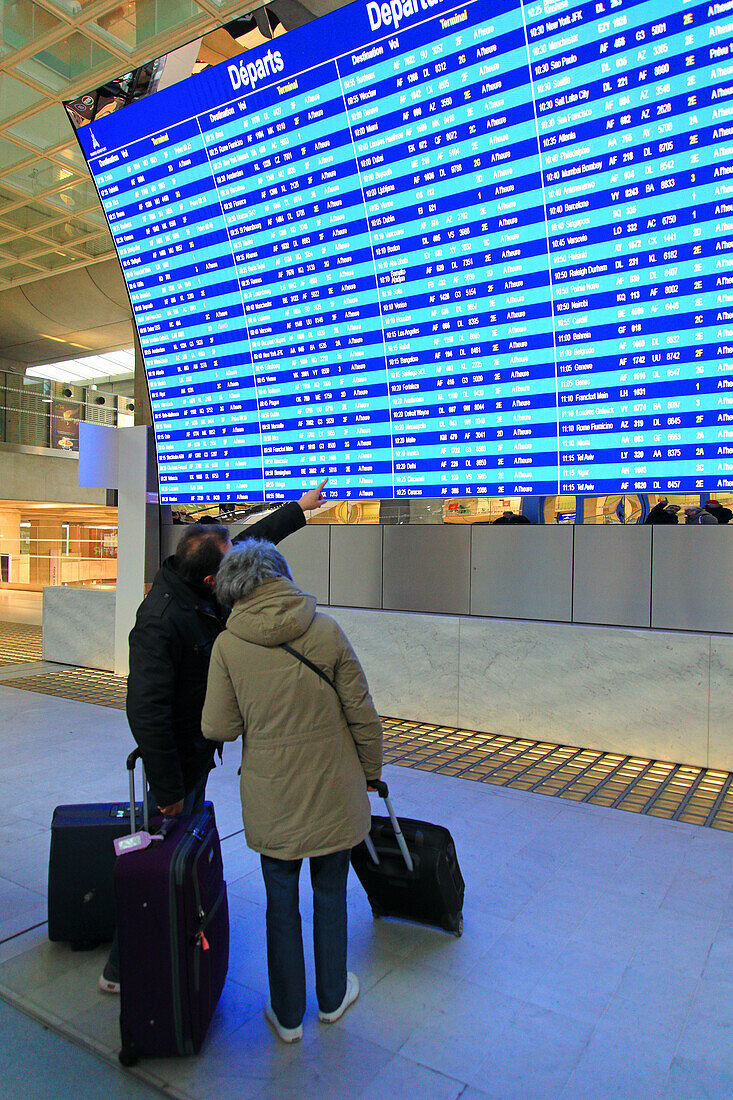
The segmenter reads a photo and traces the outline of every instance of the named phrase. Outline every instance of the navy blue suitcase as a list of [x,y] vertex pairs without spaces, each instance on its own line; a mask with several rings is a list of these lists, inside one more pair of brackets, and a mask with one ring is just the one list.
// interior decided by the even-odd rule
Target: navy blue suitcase
[[[151,831],[162,825],[165,835],[140,850],[131,850],[118,857],[114,872],[120,964],[121,1004],[120,1026],[121,1038],[120,1063],[130,1067],[141,1057],[194,1054],[199,1052],[224,985],[228,966],[229,944],[229,915],[219,839],[213,814],[208,804],[200,814],[169,819],[152,818]],[[135,752],[127,762],[134,769]]]
[[[75,950],[92,948],[98,944],[112,939],[115,927],[113,874],[115,859],[114,840],[131,831],[130,803],[57,805],[52,817],[48,881],[48,935],[50,940],[68,942]],[[138,814],[142,812],[142,806],[137,806]]]

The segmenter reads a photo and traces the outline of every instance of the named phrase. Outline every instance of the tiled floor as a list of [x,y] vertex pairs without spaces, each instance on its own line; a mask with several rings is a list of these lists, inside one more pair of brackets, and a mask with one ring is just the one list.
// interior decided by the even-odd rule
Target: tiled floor
[[[186,1098],[265,1097],[457,1098],[631,1098],[733,1097],[733,838],[729,833],[397,766],[385,769],[398,811],[451,825],[467,885],[464,938],[398,922],[375,921],[355,879],[349,890],[350,965],[362,978],[362,996],[335,1027],[319,1026],[311,994],[302,1043],[288,1049],[277,1042],[261,1017],[267,991],[263,891],[257,860],[242,841],[237,790],[237,750],[229,746],[208,787],[217,807],[232,913],[231,965],[224,996],[200,1057],[141,1062],[137,1079]],[[44,926],[49,821],[57,802],[121,800],[125,795],[124,757],[131,743],[123,712],[0,686],[3,763],[0,786],[0,994],[115,1065],[118,1005],[94,986],[104,953],[78,954],[46,941]]]
[[148,1085],[118,1071],[100,1060],[98,1056],[65,1039],[41,1024],[0,1001],[0,1076],[3,1097],[27,1100],[57,1100],[61,1097],[78,1098],[85,1100],[152,1100],[160,1093]]
[[0,593],[0,620],[4,624],[10,623],[31,624],[38,628],[39,632],[42,624],[42,591],[30,591],[23,589],[17,589],[1,588]]

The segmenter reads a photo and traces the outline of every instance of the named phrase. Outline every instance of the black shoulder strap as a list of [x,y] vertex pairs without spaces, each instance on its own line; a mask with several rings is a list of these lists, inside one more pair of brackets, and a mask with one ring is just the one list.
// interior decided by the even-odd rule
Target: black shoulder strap
[[322,679],[336,692],[335,685],[322,669],[298,651],[287,644],[282,643],[281,647],[306,665],[318,675]]

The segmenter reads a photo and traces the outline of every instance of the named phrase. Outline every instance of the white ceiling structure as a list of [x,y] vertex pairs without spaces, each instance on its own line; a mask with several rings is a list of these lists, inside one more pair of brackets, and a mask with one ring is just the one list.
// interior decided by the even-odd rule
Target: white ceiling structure
[[188,41],[201,37],[235,16],[259,6],[249,0],[0,0],[0,291],[101,262],[114,256],[113,246],[95,189],[62,102],[89,91]]
[[[192,41],[199,44],[195,70],[228,59],[268,38],[342,5],[343,0],[268,0],[266,15],[261,9],[263,0],[0,0],[0,372],[22,373],[38,364],[61,366],[62,362],[129,349],[135,333],[126,287],[99,199],[63,103],[85,95]],[[183,62],[191,53],[186,49],[171,66],[171,76]]]

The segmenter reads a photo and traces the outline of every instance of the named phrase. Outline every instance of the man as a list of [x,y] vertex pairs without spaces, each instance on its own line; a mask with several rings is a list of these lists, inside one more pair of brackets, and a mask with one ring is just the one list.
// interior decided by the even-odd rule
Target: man
[[718,524],[728,524],[733,518],[733,512],[730,508],[724,507],[717,499],[710,499],[704,506],[705,510],[711,514],[716,520]]
[[[201,718],[206,692],[209,660],[213,643],[225,626],[228,610],[218,606],[214,594],[216,574],[224,557],[232,548],[227,527],[214,523],[189,525],[181,537],[175,554],[164,561],[142,603],[129,639],[130,653],[126,709],[130,728],[142,754],[152,799],[164,816],[198,812],[203,805],[208,774],[214,765],[215,744],[204,739],[201,730]],[[304,513],[322,504],[326,479],[295,502],[288,503],[246,529],[238,538],[259,539],[277,543],[306,524]],[[98,985],[104,992],[119,993],[118,955],[116,938]]]
[[680,505],[669,504],[667,497],[661,497],[657,504],[652,508],[644,521],[646,525],[677,525],[679,521],[677,515],[680,510]]
[[501,514],[498,518],[491,522],[495,525],[500,524],[531,524],[532,521],[527,517],[520,513],[516,514],[511,510],[507,510]]
[[685,509],[685,525],[717,525],[717,519],[703,507],[699,506],[690,506]]

